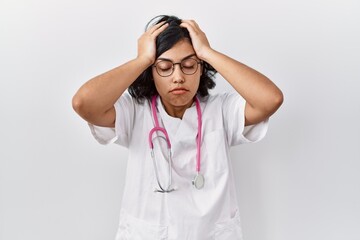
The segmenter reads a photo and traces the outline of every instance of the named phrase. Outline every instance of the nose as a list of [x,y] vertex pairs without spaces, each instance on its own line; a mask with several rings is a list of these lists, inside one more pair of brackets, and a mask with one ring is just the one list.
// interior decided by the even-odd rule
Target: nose
[[183,83],[185,80],[184,75],[181,69],[181,65],[179,64],[174,64],[173,77],[173,82],[176,83]]

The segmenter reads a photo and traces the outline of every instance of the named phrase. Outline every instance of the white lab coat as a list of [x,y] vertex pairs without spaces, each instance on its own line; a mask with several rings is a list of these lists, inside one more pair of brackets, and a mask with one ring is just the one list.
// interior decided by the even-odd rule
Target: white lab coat
[[[167,114],[158,97],[157,106],[159,122],[167,130],[172,146],[172,154],[173,168],[172,173],[173,185],[177,190],[170,193],[157,193],[153,190],[158,187],[156,179],[148,141],[149,131],[154,127],[154,123],[149,102],[137,104],[127,92],[115,103],[116,115],[115,129],[105,128],[90,125],[91,130],[96,139],[103,144],[116,143],[129,148],[129,157],[127,165],[126,180],[120,216],[119,227],[116,240],[155,240],[159,239],[196,240],[206,240],[210,239],[233,240],[242,239],[240,220],[229,150],[231,146],[260,140],[267,132],[268,120],[252,126],[244,127],[244,115],[245,101],[236,93],[227,93],[210,96],[200,100],[202,116],[201,172],[206,180],[203,188],[199,190],[192,187],[192,180],[196,173],[196,153],[197,113],[195,104],[186,111],[182,119],[174,118]],[[168,173],[167,163],[164,158],[158,157],[159,175],[163,182]],[[167,152],[166,148],[162,151]]]

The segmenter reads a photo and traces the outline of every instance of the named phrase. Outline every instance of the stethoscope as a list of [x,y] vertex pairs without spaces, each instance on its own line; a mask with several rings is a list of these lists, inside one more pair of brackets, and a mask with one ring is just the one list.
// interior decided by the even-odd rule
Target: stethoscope
[[[149,143],[151,151],[151,155],[153,162],[154,166],[154,170],[157,182],[159,189],[155,189],[155,192],[167,193],[176,190],[172,186],[172,162],[171,145],[169,137],[167,132],[165,128],[160,127],[157,115],[156,107],[156,103],[157,95],[154,95],[151,100],[151,107],[153,118],[155,123],[155,127],[150,130],[149,135]],[[169,169],[168,167],[169,177],[167,187],[165,187],[160,183],[157,165],[155,160],[153,138],[153,133],[158,132],[158,131],[162,132],[166,141],[168,150],[168,161]],[[196,105],[198,120],[198,130],[196,140],[197,149],[196,162],[196,175],[192,181],[192,185],[197,189],[203,188],[205,180],[203,175],[200,172],[200,162],[201,138],[202,120],[202,116],[199,99],[195,96],[195,101]]]

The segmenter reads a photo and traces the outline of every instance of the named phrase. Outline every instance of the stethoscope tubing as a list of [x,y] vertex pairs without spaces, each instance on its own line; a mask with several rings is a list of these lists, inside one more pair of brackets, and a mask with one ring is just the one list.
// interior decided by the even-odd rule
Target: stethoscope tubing
[[[171,148],[171,144],[170,139],[167,132],[165,128],[160,127],[156,108],[156,103],[157,95],[154,95],[151,100],[151,106],[152,114],[155,124],[155,126],[150,130],[148,139],[150,148],[151,150],[151,154],[153,161],[156,178],[160,190],[155,190],[156,192],[160,192],[164,193],[166,192],[170,192],[174,190],[174,188],[171,188],[172,182],[172,163]],[[168,148],[169,175],[169,180],[168,187],[164,188],[160,183],[157,169],[157,166],[154,154],[153,135],[157,130],[163,133],[165,137],[163,138],[166,140]],[[202,116],[199,99],[196,96],[195,99],[196,107],[198,119],[198,130],[196,138],[197,151],[196,158],[196,176],[194,181],[193,179],[193,184],[197,177],[200,175],[203,180],[203,176],[200,174],[201,156],[200,154],[201,150],[201,143],[202,135],[201,137],[202,121]]]
[[165,135],[165,139],[167,143],[169,149],[171,149],[171,145],[168,134],[166,130],[166,129],[163,128],[158,126],[156,126],[150,130],[149,135],[149,144],[151,149],[153,149],[154,148],[152,140],[153,139],[152,137],[153,133],[158,132],[156,131],[160,131]]
[[196,172],[198,173],[200,172],[201,160],[201,143],[202,137],[201,133],[202,127],[202,115],[200,105],[198,98],[195,98],[196,104],[197,113],[198,119],[198,129],[197,140],[197,153],[196,160],[197,158],[196,168]]

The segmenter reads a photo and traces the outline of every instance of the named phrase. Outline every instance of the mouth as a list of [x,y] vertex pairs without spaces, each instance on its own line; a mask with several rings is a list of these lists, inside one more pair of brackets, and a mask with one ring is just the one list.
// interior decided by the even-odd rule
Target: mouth
[[170,93],[177,95],[183,94],[187,92],[188,92],[188,90],[184,88],[175,88],[171,90],[170,89]]

